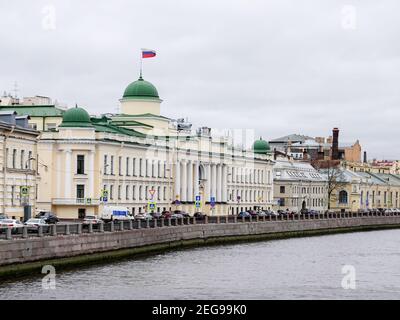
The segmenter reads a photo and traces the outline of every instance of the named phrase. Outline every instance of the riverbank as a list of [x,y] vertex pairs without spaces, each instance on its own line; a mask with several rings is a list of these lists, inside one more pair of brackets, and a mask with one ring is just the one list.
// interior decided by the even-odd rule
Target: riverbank
[[330,219],[273,221],[202,224],[172,226],[160,228],[142,229],[75,235],[66,235],[51,237],[21,239],[0,242],[0,264],[0,279],[14,278],[29,275],[40,275],[43,265],[52,265],[58,270],[73,268],[81,266],[158,253],[173,250],[201,246],[218,245],[254,241],[259,241],[350,232],[400,228],[400,216],[382,216],[380,217],[358,217]]

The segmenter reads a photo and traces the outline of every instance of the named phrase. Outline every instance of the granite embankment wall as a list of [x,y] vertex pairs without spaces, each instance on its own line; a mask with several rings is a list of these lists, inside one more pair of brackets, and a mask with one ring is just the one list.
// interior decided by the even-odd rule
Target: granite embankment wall
[[377,217],[357,217],[330,219],[293,220],[249,222],[223,223],[194,224],[129,230],[110,232],[100,232],[27,238],[0,241],[0,275],[22,274],[39,267],[45,263],[59,266],[68,265],[77,265],[138,254],[165,250],[173,248],[197,245],[207,245],[240,241],[271,239],[345,232],[391,228],[400,228],[400,216],[381,216]]

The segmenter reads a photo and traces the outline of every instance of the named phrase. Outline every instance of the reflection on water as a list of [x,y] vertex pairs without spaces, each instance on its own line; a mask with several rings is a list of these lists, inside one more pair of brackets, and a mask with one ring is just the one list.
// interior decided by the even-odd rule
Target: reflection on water
[[[0,284],[0,299],[198,299],[400,299],[400,230],[379,231],[282,240],[214,247],[207,247],[166,253],[146,258],[134,259],[105,265],[83,268],[57,274],[55,291],[42,289],[42,278],[35,278]],[[345,264],[354,266],[356,273],[356,290],[342,289],[342,268]]]

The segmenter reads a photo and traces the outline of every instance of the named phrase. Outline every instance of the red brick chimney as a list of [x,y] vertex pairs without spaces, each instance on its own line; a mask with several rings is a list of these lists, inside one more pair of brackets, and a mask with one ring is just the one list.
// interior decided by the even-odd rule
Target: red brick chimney
[[333,131],[332,148],[332,160],[339,160],[339,129],[335,127],[334,129],[333,127]]

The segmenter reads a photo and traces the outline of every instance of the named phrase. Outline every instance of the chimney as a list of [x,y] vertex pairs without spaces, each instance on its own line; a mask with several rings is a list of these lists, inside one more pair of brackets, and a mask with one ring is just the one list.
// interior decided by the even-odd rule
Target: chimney
[[367,153],[368,152],[364,151],[364,155],[363,162],[366,163],[367,163]]
[[338,128],[334,128],[333,130],[332,145],[332,160],[339,160],[339,130]]

